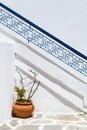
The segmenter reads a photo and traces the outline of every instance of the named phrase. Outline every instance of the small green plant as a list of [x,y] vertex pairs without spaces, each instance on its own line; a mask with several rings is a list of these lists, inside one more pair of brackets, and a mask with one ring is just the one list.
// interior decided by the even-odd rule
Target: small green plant
[[17,94],[20,100],[21,99],[22,100],[25,96],[25,94],[26,90],[24,89],[20,89],[17,87],[15,87],[15,91]]
[[87,115],[87,112],[84,111],[84,115]]
[[[18,81],[19,80],[18,82],[16,78],[15,83],[14,91],[17,93],[17,101],[25,102],[26,101],[30,101],[33,96],[37,90],[39,85],[40,85],[40,81],[39,81],[36,79],[37,73],[32,71],[33,70],[29,70],[33,75],[32,81],[29,81],[31,80],[27,77],[23,77],[23,75],[17,67],[16,70],[17,74],[18,72],[19,77]],[[26,92],[28,91],[27,98],[26,96]],[[26,81],[27,78],[27,83]],[[28,90],[27,88],[28,86]]]

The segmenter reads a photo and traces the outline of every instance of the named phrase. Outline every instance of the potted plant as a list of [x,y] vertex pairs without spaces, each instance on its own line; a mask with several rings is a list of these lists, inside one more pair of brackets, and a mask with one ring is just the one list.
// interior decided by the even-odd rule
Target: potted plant
[[15,83],[14,91],[15,91],[17,95],[16,94],[16,98],[15,102],[12,107],[13,113],[15,113],[16,116],[21,118],[25,118],[33,116],[32,115],[33,110],[34,112],[34,105],[31,99],[37,90],[40,83],[41,82],[36,79],[37,73],[32,71],[33,70],[29,70],[33,75],[33,77],[31,81],[30,80],[28,77],[24,77],[23,75],[17,67],[16,72],[17,72],[19,77],[18,80],[16,78]]

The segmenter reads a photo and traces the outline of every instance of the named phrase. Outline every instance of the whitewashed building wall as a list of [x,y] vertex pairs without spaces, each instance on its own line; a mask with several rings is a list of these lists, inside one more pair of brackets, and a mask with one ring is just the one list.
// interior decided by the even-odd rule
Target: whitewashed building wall
[[13,93],[13,89],[14,85],[13,87],[14,75],[14,46],[13,41],[4,35],[0,33],[0,123],[5,123],[9,118],[10,120],[12,108],[13,98],[12,99]]

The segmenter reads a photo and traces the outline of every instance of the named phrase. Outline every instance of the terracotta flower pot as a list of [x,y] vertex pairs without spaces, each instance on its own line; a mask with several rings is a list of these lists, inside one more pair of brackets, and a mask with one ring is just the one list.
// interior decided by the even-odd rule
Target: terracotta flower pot
[[23,102],[16,101],[15,105],[14,103],[12,107],[13,109],[13,111],[17,117],[22,118],[26,118],[31,117],[34,110],[34,106],[32,102],[33,101],[29,101],[25,102],[27,101]]

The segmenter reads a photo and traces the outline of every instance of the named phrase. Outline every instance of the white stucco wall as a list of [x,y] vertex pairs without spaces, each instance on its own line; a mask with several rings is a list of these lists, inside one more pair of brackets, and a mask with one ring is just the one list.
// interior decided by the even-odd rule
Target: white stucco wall
[[13,48],[14,44],[11,43],[13,42],[6,37],[0,33],[0,123],[5,123],[11,116],[12,105],[13,101],[12,97],[13,95],[12,96],[13,89],[14,85],[13,87],[14,75],[14,52]]

